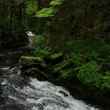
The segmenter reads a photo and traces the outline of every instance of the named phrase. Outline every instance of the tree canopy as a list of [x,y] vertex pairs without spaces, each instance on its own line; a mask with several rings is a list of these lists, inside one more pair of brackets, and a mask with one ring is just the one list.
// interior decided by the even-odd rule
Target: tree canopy
[[[64,1],[62,0],[53,0],[49,2],[49,0],[37,0],[39,1],[35,0],[9,0],[11,1],[5,0],[0,0],[0,28],[1,30],[10,31],[22,31],[29,28],[30,26],[30,30],[33,26],[36,26],[37,29],[39,26],[39,20],[40,22],[39,18],[49,17],[54,15],[56,13],[58,6]],[[45,19],[44,18],[42,22],[44,23]],[[44,8],[44,6],[46,3],[47,5]]]

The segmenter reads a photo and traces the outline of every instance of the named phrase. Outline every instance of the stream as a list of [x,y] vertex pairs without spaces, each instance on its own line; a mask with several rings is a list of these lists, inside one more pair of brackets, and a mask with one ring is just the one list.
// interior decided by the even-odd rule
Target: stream
[[[18,60],[19,56],[23,53],[24,49],[19,48],[21,49],[16,50],[13,52],[5,52],[5,54],[0,53],[0,110],[98,110],[100,109],[91,106],[80,100],[75,99],[73,96],[71,96],[69,92],[62,87],[58,86],[55,85],[47,81],[39,81],[37,78],[25,77],[22,76],[21,66],[22,65],[18,64]],[[33,37],[33,35],[30,31],[26,33],[29,34],[27,35]],[[29,46],[31,46],[31,40],[29,40]],[[17,64],[13,66],[9,66],[16,63],[17,61]]]
[[19,66],[12,66],[14,67],[6,66],[3,67],[0,67],[0,75],[1,73],[0,82],[0,110],[100,110],[87,104],[80,100],[78,100],[71,96],[67,90],[66,90],[62,87],[57,86],[47,81],[40,81],[36,79],[32,78],[22,77],[21,73],[22,73]]

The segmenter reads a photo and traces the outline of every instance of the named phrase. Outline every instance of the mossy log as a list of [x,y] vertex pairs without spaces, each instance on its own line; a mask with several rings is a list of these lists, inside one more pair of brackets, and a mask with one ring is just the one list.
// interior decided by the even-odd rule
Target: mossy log
[[35,77],[39,79],[40,80],[47,80],[48,79],[48,75],[46,74],[45,70],[48,68],[43,59],[39,57],[27,56],[21,56],[20,60],[19,61],[19,62],[22,67],[21,68],[22,74],[23,76],[27,76],[34,77],[35,79]]
[[21,56],[20,60],[19,61],[20,63],[25,64],[40,63],[43,63],[43,59],[40,57],[27,56]]
[[58,53],[54,54],[52,54],[48,56],[45,57],[45,58],[30,56],[21,56],[21,58],[19,60],[20,65],[22,65],[21,71],[22,69],[22,74],[23,76],[27,76],[36,77],[42,80],[42,78],[47,80],[48,78],[48,80],[53,79],[54,75],[53,77],[54,70],[53,65],[55,65],[62,62],[63,60],[63,54],[61,53],[56,54]]

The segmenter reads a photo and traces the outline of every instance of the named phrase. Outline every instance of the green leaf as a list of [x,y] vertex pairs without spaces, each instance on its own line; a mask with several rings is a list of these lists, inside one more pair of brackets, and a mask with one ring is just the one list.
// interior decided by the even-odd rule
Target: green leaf
[[38,17],[47,17],[54,16],[54,15],[56,11],[54,8],[50,7],[48,8],[44,8],[37,12],[36,15]]
[[64,0],[52,0],[50,3],[51,6],[57,6],[62,4]]
[[33,0],[27,0],[26,3],[26,13],[29,15],[33,15],[34,12],[35,14],[38,9],[38,6],[37,1]]

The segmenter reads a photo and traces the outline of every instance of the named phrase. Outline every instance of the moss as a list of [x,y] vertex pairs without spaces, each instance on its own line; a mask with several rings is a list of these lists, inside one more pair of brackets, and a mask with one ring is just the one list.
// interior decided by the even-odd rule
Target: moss
[[44,60],[40,57],[36,57],[28,56],[21,56],[20,60],[18,61],[24,63],[26,64],[27,63],[42,63],[43,61]]

